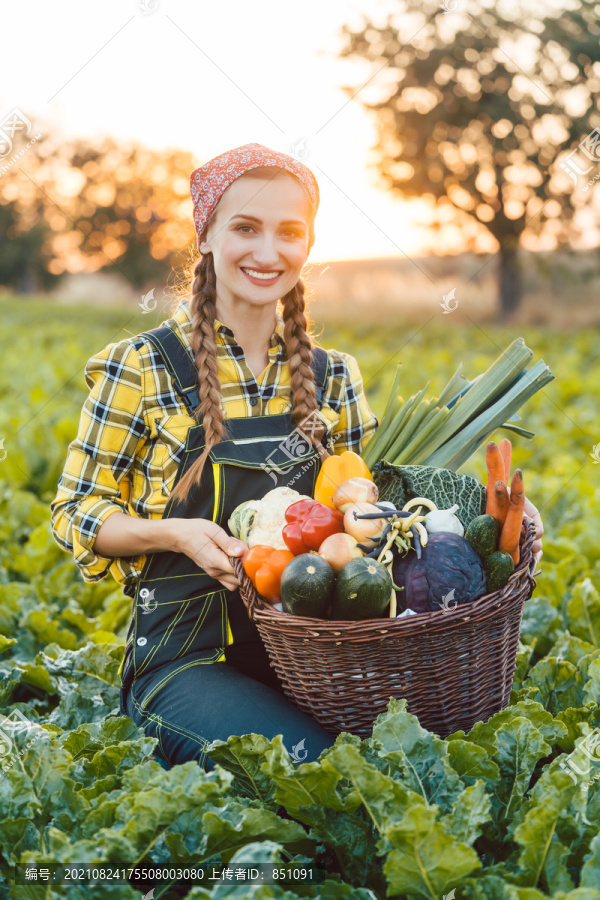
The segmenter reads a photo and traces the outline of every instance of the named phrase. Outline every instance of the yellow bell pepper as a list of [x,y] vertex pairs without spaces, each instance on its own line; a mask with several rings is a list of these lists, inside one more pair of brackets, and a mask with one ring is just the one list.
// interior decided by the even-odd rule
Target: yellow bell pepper
[[351,478],[360,477],[373,481],[368,468],[362,458],[353,451],[347,450],[340,454],[327,457],[322,464],[316,483],[314,496],[315,500],[329,507],[334,509],[333,496],[336,490],[342,483]]

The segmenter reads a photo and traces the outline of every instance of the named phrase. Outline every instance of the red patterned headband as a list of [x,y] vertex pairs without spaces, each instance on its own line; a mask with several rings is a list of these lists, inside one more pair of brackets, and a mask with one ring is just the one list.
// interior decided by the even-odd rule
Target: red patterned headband
[[314,215],[317,213],[320,197],[318,185],[315,176],[308,167],[286,154],[272,150],[257,143],[250,143],[224,153],[214,158],[195,170],[190,177],[190,186],[194,209],[194,220],[199,250],[208,216],[213,211],[227,187],[245,172],[254,168],[265,166],[276,166],[288,171],[299,179],[308,192]]

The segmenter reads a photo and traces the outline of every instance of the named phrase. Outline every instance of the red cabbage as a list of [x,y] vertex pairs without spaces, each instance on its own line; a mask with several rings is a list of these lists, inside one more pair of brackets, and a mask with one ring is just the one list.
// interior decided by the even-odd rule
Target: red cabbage
[[412,550],[404,560],[400,559],[393,571],[395,584],[399,586],[403,583],[406,590],[397,592],[399,606],[407,607],[418,613],[432,611],[443,607],[450,608],[476,599],[486,594],[487,582],[482,560],[472,546],[461,536],[448,532],[439,532],[430,535],[419,560]]

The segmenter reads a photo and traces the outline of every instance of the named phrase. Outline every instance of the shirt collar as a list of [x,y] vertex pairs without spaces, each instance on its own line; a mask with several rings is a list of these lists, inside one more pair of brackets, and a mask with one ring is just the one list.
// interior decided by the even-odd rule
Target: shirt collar
[[[191,352],[191,345],[190,338],[192,330],[192,325],[189,300],[181,301],[172,317],[177,324],[186,344]],[[281,314],[278,309],[276,312],[276,325],[270,339],[270,350],[278,350],[280,347],[285,348],[284,332],[284,322]],[[215,318],[214,323],[215,332],[222,337],[222,343],[230,343],[235,340],[233,332],[230,327]]]

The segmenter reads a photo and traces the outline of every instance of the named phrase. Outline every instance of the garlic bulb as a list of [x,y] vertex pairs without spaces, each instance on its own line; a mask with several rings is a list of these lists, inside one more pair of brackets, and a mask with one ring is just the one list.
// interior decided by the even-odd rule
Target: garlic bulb
[[464,527],[461,522],[455,514],[455,511],[460,507],[457,503],[450,508],[445,510],[439,509],[429,512],[422,521],[428,533],[445,532],[449,532],[454,533],[462,537],[464,536]]

